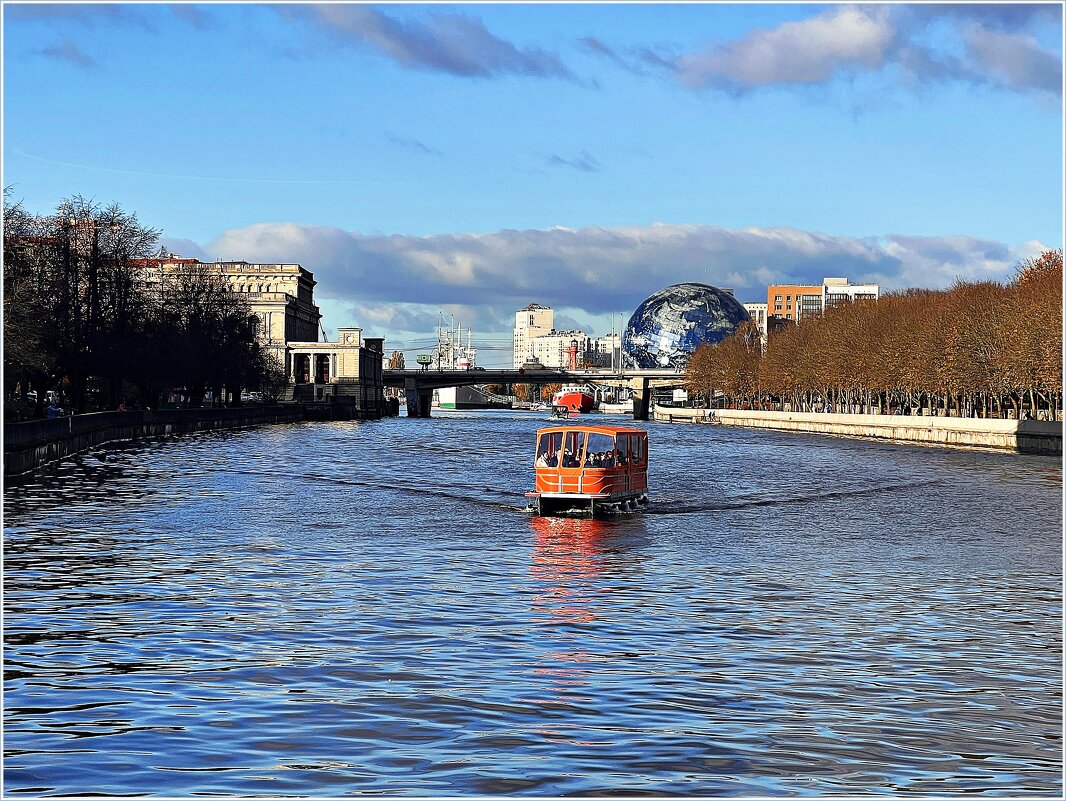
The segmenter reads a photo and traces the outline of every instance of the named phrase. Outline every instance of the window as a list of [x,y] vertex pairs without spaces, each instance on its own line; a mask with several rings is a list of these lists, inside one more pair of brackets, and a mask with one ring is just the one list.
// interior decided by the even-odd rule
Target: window
[[563,444],[563,451],[560,463],[562,467],[579,467],[582,456],[582,447],[585,436],[584,432],[570,431],[572,432],[566,432]]
[[792,299],[792,295],[787,295],[787,301],[791,301]]
[[775,303],[779,303],[783,301],[782,295],[775,295]]
[[632,439],[632,447],[631,447],[633,463],[636,464],[643,464],[646,460],[645,446],[646,442],[642,437],[634,436]]
[[558,454],[562,441],[562,434],[558,432],[542,435],[538,443],[537,457],[536,462],[537,466],[558,466]]
[[779,304],[775,304],[774,310],[777,311],[781,311],[782,309],[782,305],[778,303]]
[[819,316],[822,310],[821,305],[821,295],[804,295],[799,298],[797,306],[798,317],[802,316],[804,318]]
[[598,464],[595,465],[604,467],[613,466],[615,445],[614,439],[611,435],[593,432],[589,434],[586,451],[586,459],[585,464],[588,465],[593,461],[593,456],[596,455]]

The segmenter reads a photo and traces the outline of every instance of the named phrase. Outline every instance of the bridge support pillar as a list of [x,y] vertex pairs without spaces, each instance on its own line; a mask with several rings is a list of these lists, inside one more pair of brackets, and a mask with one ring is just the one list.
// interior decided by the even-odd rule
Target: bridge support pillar
[[407,403],[407,417],[426,418],[431,417],[432,390],[419,387],[416,378],[405,378],[404,386]]
[[633,420],[647,420],[649,416],[650,403],[651,399],[650,381],[645,378],[634,378],[631,382],[631,386],[633,390]]

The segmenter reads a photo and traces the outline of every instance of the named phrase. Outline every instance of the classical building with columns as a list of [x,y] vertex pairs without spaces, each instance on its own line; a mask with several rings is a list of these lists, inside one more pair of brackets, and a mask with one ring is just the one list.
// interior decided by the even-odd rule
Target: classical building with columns
[[153,258],[142,260],[140,264],[149,283],[160,283],[165,275],[193,265],[214,272],[225,280],[231,290],[244,298],[260,321],[259,336],[264,347],[273,354],[288,376],[290,385],[282,396],[282,401],[311,403],[324,402],[348,407],[352,417],[380,417],[383,412],[383,391],[382,378],[384,338],[363,337],[360,327],[338,328],[338,342],[319,341],[321,313],[313,298],[316,282],[311,272],[298,264],[272,264],[235,261],[202,262],[160,250]]
[[230,261],[202,262],[193,258],[184,258],[161,249],[154,257],[141,261],[148,282],[159,282],[167,273],[174,273],[185,267],[197,266],[216,272],[226,281],[232,291],[239,293],[248,303],[260,321],[260,339],[282,364],[285,360],[286,343],[294,341],[318,341],[321,327],[321,314],[313,299],[314,288],[317,284],[311,272],[298,264],[271,264]]
[[361,328],[338,328],[338,342],[291,342],[286,344],[285,368],[291,384],[281,400],[308,403],[326,402],[350,407],[355,417],[381,417],[384,413],[383,366],[384,338],[363,338]]

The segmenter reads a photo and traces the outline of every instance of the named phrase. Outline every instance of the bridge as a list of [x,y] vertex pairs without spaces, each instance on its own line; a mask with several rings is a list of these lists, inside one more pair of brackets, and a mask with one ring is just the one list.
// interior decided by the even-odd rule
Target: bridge
[[477,368],[468,370],[383,370],[383,382],[386,387],[402,388],[405,392],[409,417],[430,417],[433,390],[450,387],[490,384],[558,384],[607,383],[629,386],[633,391],[634,419],[643,420],[648,418],[651,386],[679,385],[685,382],[685,372],[672,369],[625,369],[597,368],[570,370],[566,369],[488,369]]

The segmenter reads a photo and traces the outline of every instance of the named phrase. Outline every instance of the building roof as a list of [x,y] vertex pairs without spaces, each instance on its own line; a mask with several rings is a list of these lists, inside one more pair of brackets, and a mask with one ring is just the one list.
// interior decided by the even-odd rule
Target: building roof
[[539,429],[537,432],[538,436],[547,433],[551,433],[571,431],[617,434],[619,433],[647,435],[647,430],[639,428],[602,424],[597,424],[593,425],[564,425]]

